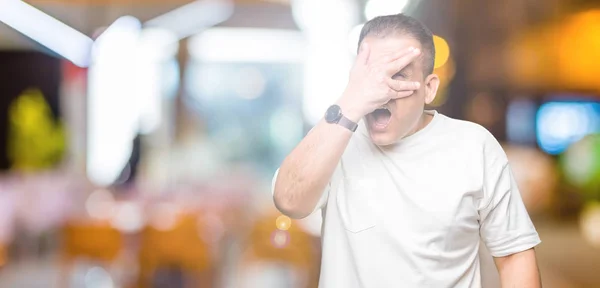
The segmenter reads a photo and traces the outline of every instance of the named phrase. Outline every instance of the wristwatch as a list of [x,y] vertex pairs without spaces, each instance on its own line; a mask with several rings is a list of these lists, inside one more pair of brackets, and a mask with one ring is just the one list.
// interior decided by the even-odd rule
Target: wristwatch
[[348,129],[353,132],[357,130],[358,124],[349,119],[345,117],[342,113],[341,107],[337,105],[331,105],[327,110],[325,114],[325,120],[327,123],[340,125]]

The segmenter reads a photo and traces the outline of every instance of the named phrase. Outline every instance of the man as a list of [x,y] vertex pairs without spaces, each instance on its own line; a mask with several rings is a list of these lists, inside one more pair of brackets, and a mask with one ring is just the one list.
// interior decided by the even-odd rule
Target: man
[[428,111],[423,108],[435,98],[440,79],[433,72],[435,54],[432,33],[420,22],[406,15],[393,15],[375,18],[364,25],[359,42],[359,52],[346,89],[337,103],[329,108],[323,120],[316,125],[283,162],[274,178],[273,189],[275,204],[281,212],[294,218],[302,218],[321,208],[323,216],[323,251],[320,287],[330,288],[429,287],[481,287],[479,243],[483,242],[494,258],[503,287],[541,287],[534,249],[540,239],[525,209],[504,152],[498,142],[485,128],[473,123],[452,119],[434,111]]

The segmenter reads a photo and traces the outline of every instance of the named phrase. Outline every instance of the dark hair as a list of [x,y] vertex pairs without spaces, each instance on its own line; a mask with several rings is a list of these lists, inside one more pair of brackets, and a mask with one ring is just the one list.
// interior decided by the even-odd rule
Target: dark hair
[[361,44],[365,37],[372,36],[383,38],[392,35],[406,35],[414,38],[420,42],[423,55],[423,64],[425,76],[433,73],[435,56],[435,50],[432,32],[422,23],[413,17],[402,14],[379,16],[365,23],[361,31],[358,44],[359,50]]

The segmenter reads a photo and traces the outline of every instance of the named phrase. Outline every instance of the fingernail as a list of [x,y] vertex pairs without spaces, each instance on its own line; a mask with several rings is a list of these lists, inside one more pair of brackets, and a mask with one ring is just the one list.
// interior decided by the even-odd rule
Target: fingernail
[[418,54],[420,53],[420,50],[416,48],[414,48],[413,53]]
[[411,47],[410,46],[409,51],[411,51],[411,52],[415,50],[415,47]]
[[414,82],[416,88],[418,89],[420,86],[420,82]]

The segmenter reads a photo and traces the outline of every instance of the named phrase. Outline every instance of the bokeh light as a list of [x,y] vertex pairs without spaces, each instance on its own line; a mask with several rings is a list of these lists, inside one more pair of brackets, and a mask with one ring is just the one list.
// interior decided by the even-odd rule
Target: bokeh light
[[85,275],[84,282],[85,280],[85,287],[94,288],[111,288],[115,287],[113,280],[110,274],[106,270],[101,267],[94,267],[89,269]]
[[121,202],[117,204],[116,212],[111,220],[112,226],[121,231],[125,233],[134,233],[139,231],[144,227],[145,221],[142,210],[139,203],[133,202]]
[[592,193],[588,196],[600,196],[599,190],[600,188],[600,135],[596,134],[587,136],[570,146],[561,158],[561,163],[566,180],[586,193]]
[[85,204],[86,210],[90,217],[99,220],[106,220],[110,219],[113,215],[115,211],[115,201],[113,196],[110,191],[104,189],[100,189],[91,193],[88,197]]
[[522,144],[535,144],[536,140],[535,133],[535,120],[538,107],[532,99],[525,98],[516,100],[510,102],[506,114],[506,129],[507,137],[510,142]]
[[[0,56],[4,56],[0,70],[9,77],[0,85],[4,103],[7,151],[0,183],[0,287],[42,287],[57,276],[39,272],[40,264],[54,272],[68,262],[75,266],[68,276],[71,286],[104,288],[138,286],[176,287],[185,282],[196,286],[255,287],[318,287],[323,247],[324,211],[317,211],[302,219],[290,219],[273,205],[273,175],[314,124],[321,122],[326,109],[343,95],[365,21],[384,15],[403,14],[413,16],[431,29],[436,52],[432,70],[441,80],[433,106],[442,114],[479,123],[501,142],[524,204],[544,242],[537,250],[542,277],[559,275],[562,281],[542,280],[563,287],[599,287],[600,247],[600,64],[600,10],[569,1],[545,1],[541,10],[524,0],[496,4],[409,0],[274,0],[256,1],[210,0],[124,5],[111,1],[70,5],[33,0],[28,4],[5,5],[0,13],[0,21],[10,25],[0,29]],[[55,22],[40,21],[4,10],[29,4],[59,13],[64,24],[94,36],[84,42],[43,24]],[[368,177],[346,183],[357,190],[376,191],[378,182]],[[482,270],[495,269],[490,252],[481,248]],[[107,15],[82,19],[81,9],[109,11]],[[14,278],[34,279],[42,285],[27,285]],[[81,49],[94,40],[93,55]],[[41,51],[35,42],[43,43],[49,51]]]
[[290,218],[288,216],[282,215],[276,218],[276,225],[277,229],[284,231],[288,230],[291,226],[292,222]]
[[168,231],[173,229],[177,223],[179,219],[180,214],[180,208],[176,204],[170,203],[157,203],[159,204],[153,205],[149,221],[152,226],[156,229],[162,231]]
[[281,249],[286,247],[289,244],[290,240],[290,235],[288,231],[277,230],[273,232],[271,237],[271,241],[274,247]]
[[580,228],[583,236],[586,241],[591,245],[597,248],[600,248],[600,203],[595,202],[587,205],[584,209],[581,214],[580,221]]
[[537,123],[536,132],[539,145],[541,149],[550,154],[558,154],[563,152],[571,144],[589,134],[596,132],[600,132],[600,103],[588,102],[572,102],[562,101],[560,102],[550,102],[542,104],[539,109],[537,115]]
[[434,34],[433,39],[435,48],[436,56],[435,54],[434,68],[438,68],[444,66],[447,62],[450,56],[450,48],[448,44],[445,39],[439,36],[435,35]]
[[559,21],[553,21],[544,25],[537,25],[530,28],[515,32],[512,37],[511,43],[507,46],[506,55],[509,80],[518,87],[530,89],[577,90],[600,91],[600,86],[596,75],[600,74],[600,52],[600,43],[598,35],[600,28],[600,9],[592,9],[576,13],[563,15]]

